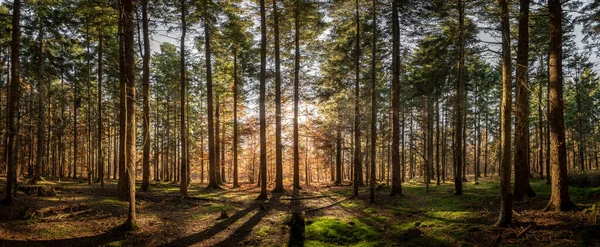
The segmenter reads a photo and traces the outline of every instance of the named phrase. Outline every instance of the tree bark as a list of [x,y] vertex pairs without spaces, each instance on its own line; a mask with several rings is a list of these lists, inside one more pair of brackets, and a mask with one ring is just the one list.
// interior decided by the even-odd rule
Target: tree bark
[[529,0],[520,0],[519,31],[516,77],[517,81],[515,119],[515,155],[514,159],[515,179],[513,197],[515,201],[522,201],[525,195],[531,198],[537,196],[531,187],[529,181],[529,129],[529,110],[528,65],[529,61],[528,57],[529,49]]
[[238,103],[238,96],[239,92],[238,85],[238,74],[237,69],[238,71],[237,56],[237,49],[234,49],[233,53],[234,59],[233,63],[234,63],[233,75],[234,79],[233,86],[233,188],[239,187],[238,176],[238,117],[237,113],[238,109],[237,105]]
[[180,191],[183,196],[187,195],[187,188],[189,184],[187,180],[188,177],[187,172],[188,161],[187,158],[187,130],[186,123],[187,121],[186,116],[187,98],[186,100],[187,88],[186,76],[185,53],[185,40],[187,28],[186,19],[186,0],[181,0],[181,16],[182,28],[180,44],[180,77],[180,98],[181,102],[180,107],[180,128],[181,126],[180,135],[181,140],[180,179]]
[[[41,180],[41,175],[43,167],[45,162],[44,158],[46,151],[46,145],[45,147],[46,139],[45,117],[46,113],[46,85],[44,71],[44,47],[44,28],[42,22],[41,17],[38,16],[38,19],[40,27],[38,35],[39,42],[38,67],[38,94],[39,98],[38,107],[37,132],[37,147],[36,162],[33,179],[31,181],[32,184],[36,184],[37,182]],[[39,13],[35,13],[38,15],[42,15]]]
[[464,84],[463,80],[464,74],[464,11],[463,0],[458,0],[459,24],[459,41],[458,76],[455,89],[456,93],[455,94],[455,125],[454,150],[455,174],[454,178],[455,188],[455,195],[462,195],[463,191],[462,184],[462,168],[463,164],[462,153],[462,137],[463,133],[462,118],[463,111],[462,108]]
[[279,26],[277,1],[273,0],[273,14],[274,22],[275,56],[275,90],[276,118],[276,144],[275,142],[276,150],[276,170],[275,187],[272,192],[275,193],[281,193],[285,192],[283,185],[283,158],[282,154],[281,133],[281,82],[280,59],[280,49]]
[[128,216],[124,226],[128,230],[133,230],[136,228],[135,195],[135,181],[136,175],[135,171],[136,165],[136,110],[135,101],[136,97],[135,76],[134,32],[134,4],[133,0],[121,0],[121,7],[122,9],[121,20],[123,28],[123,53],[120,54],[123,56],[123,71],[120,73],[124,75],[126,91],[126,115],[126,146],[125,150],[126,168],[125,176],[127,177],[127,182],[129,194],[129,205]]
[[372,58],[371,71],[371,134],[370,132],[371,138],[370,154],[371,158],[370,163],[371,167],[370,172],[370,202],[373,203],[375,202],[375,189],[376,169],[377,129],[377,105],[376,82],[376,75],[377,77],[376,69],[377,59],[376,61],[377,25],[377,8],[376,1],[378,0],[373,0],[373,22],[372,47],[372,53],[371,60]]
[[354,196],[358,198],[358,188],[362,181],[361,149],[361,141],[360,137],[361,133],[360,124],[360,80],[360,24],[359,3],[359,0],[356,0],[355,4],[356,10],[356,36],[355,73],[355,88],[354,111],[354,171]]
[[511,62],[510,39],[510,29],[508,3],[506,0],[497,0],[501,11],[500,15],[502,35],[502,86],[501,125],[501,147],[502,159],[500,175],[501,175],[501,205],[499,218],[495,225],[500,226],[505,226],[511,223],[512,217],[512,196],[510,191],[511,169],[511,113],[512,99],[511,95],[512,87],[512,80],[511,76],[512,70]]
[[[391,145],[392,165],[392,187],[390,196],[398,196],[402,195],[401,178],[401,169],[399,148],[400,130],[399,106],[400,74],[400,64],[399,60],[400,52],[398,8],[399,0],[392,0],[392,74],[391,91],[392,119],[392,141]],[[404,177],[404,171],[402,171],[402,177]]]
[[98,122],[98,138],[97,142],[98,148],[98,180],[101,184],[101,187],[104,187],[104,178],[105,174],[104,167],[104,160],[102,150],[103,150],[102,145],[103,132],[102,109],[103,109],[102,102],[102,91],[103,69],[103,35],[101,32],[99,35],[98,50],[98,66],[97,70],[98,82],[98,116],[97,120]]
[[260,166],[261,188],[261,192],[257,199],[258,200],[264,200],[268,199],[267,192],[267,159],[267,154],[266,149],[267,145],[266,140],[266,114],[265,110],[266,90],[266,28],[265,5],[265,0],[260,0],[261,34],[260,77],[259,115],[260,121]]
[[551,198],[544,210],[566,211],[578,208],[571,200],[568,192],[567,179],[566,149],[564,121],[564,111],[562,73],[562,42],[563,38],[562,21],[562,4],[560,0],[548,0],[549,16],[550,41],[549,56],[549,104],[550,112],[549,116],[550,128],[550,144],[551,150],[550,154],[551,164]]
[[142,73],[143,71],[142,79],[143,93],[142,91],[143,105],[143,138],[142,142],[143,146],[142,151],[143,152],[142,163],[143,176],[140,191],[149,191],[150,167],[150,147],[151,143],[150,136],[150,108],[149,104],[150,70],[150,42],[149,37],[148,14],[148,0],[142,0],[142,11],[143,43],[144,54],[142,64]]
[[208,5],[210,2],[210,0],[204,0],[204,22],[205,49],[206,70],[207,76],[206,81],[207,95],[208,135],[209,149],[209,181],[208,188],[218,188],[219,186],[217,182],[216,158],[215,145],[215,138],[213,114],[213,91],[211,61],[211,48],[210,43],[211,39],[210,32],[210,26],[208,23]]
[[7,178],[6,197],[2,202],[7,205],[12,206],[14,202],[14,196],[16,191],[17,177],[17,162],[18,146],[16,142],[17,137],[19,108],[20,94],[19,57],[20,42],[21,36],[20,24],[21,10],[21,0],[13,0],[11,49],[11,80],[8,98],[7,133],[8,142],[6,148],[8,153],[7,162]]
[[300,16],[299,9],[299,1],[294,1],[294,28],[295,32],[294,37],[295,48],[294,63],[294,109],[293,132],[293,190],[301,190],[300,182],[299,153],[299,128],[298,124],[299,110],[299,82],[300,60],[300,50],[299,46],[300,34],[300,25],[299,20]]

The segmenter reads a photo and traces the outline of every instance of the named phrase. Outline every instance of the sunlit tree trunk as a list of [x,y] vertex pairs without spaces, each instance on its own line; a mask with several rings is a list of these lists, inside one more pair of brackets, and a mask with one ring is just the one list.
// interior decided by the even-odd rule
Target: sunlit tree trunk
[[508,3],[506,0],[497,0],[501,11],[500,15],[502,35],[502,90],[501,121],[501,148],[502,158],[500,171],[501,181],[501,205],[499,218],[495,225],[500,226],[505,226],[511,223],[512,217],[512,197],[510,189],[511,171],[511,116],[512,98],[511,94],[512,88],[512,69],[511,62],[510,39],[510,29]]
[[567,179],[566,151],[564,121],[564,111],[562,73],[562,42],[563,38],[562,19],[562,4],[560,0],[548,0],[549,16],[550,41],[549,56],[549,104],[550,112],[549,116],[550,128],[550,142],[551,150],[550,154],[551,164],[551,198],[544,210],[567,211],[577,207],[571,200],[568,192]]
[[204,0],[204,17],[205,55],[206,71],[207,75],[206,79],[207,97],[208,132],[209,152],[209,183],[208,188],[218,188],[217,178],[216,161],[215,143],[213,115],[213,91],[211,61],[211,48],[210,43],[211,39],[210,26],[208,23],[208,6],[210,2],[209,0]]
[[264,200],[268,199],[267,192],[267,165],[266,167],[267,159],[266,128],[266,113],[265,109],[266,91],[266,27],[265,4],[265,0],[260,0],[261,45],[260,78],[259,112],[260,124],[260,166],[261,188],[261,192],[257,199],[258,200]]
[[[234,49],[233,54],[234,58],[233,65],[234,66],[233,73],[234,82],[233,83],[233,145],[233,188],[239,187],[238,176],[238,144],[239,140],[238,133],[238,106],[237,108],[239,94],[238,83],[238,74],[237,53],[237,49]],[[201,145],[201,146],[203,150],[203,145]]]
[[521,201],[525,195],[532,197],[537,196],[531,187],[529,181],[529,140],[529,103],[528,70],[529,58],[528,60],[529,46],[529,0],[520,0],[519,29],[518,49],[516,70],[517,82],[515,114],[515,155],[514,159],[515,179],[513,196],[515,201]]
[[136,228],[135,196],[136,140],[136,110],[135,101],[136,97],[135,76],[134,33],[134,4],[133,0],[121,0],[121,7],[122,9],[121,20],[123,28],[123,53],[120,54],[123,56],[123,68],[122,72],[126,85],[126,103],[125,118],[126,126],[125,130],[126,134],[126,149],[125,147],[126,170],[125,175],[127,180],[129,199],[129,205],[128,216],[124,226],[127,230],[132,230]]

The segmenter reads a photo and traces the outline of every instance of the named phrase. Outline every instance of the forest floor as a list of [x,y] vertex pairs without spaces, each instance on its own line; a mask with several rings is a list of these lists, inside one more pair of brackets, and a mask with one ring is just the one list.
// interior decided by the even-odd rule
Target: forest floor
[[[505,228],[494,227],[499,207],[499,182],[482,179],[478,183],[464,182],[464,196],[453,196],[453,183],[445,183],[439,186],[431,184],[427,193],[423,183],[413,181],[403,184],[404,197],[389,198],[389,188],[384,186],[376,194],[376,204],[368,203],[368,187],[361,188],[360,197],[351,199],[352,186],[332,186],[328,183],[305,186],[298,193],[291,193],[291,188],[287,187],[287,193],[273,195],[269,193],[269,201],[255,201],[260,190],[253,183],[234,189],[228,184],[221,190],[205,190],[205,184],[193,184],[189,190],[189,197],[181,198],[178,185],[167,183],[152,183],[150,192],[137,192],[137,222],[139,227],[135,232],[124,233],[119,226],[126,220],[128,203],[116,196],[116,181],[109,179],[103,189],[97,184],[89,187],[84,181],[41,182],[55,186],[57,195],[46,197],[18,193],[16,205],[11,208],[0,206],[0,246],[261,246],[439,246],[600,246],[600,188],[570,188],[570,195],[582,210],[576,212],[558,213],[541,211],[549,199],[550,190],[545,181],[535,180],[531,183],[538,196],[515,204],[513,225]],[[304,211],[306,225],[304,239],[291,226],[292,213]],[[5,177],[0,177],[0,196],[4,197]],[[228,217],[222,217],[224,211]]]

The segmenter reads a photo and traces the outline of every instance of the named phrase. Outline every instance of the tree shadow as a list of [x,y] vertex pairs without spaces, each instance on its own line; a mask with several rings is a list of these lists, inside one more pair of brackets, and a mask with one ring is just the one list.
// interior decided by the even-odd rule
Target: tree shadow
[[[260,223],[261,219],[270,213],[273,207],[266,207],[262,206],[260,210],[249,219],[245,223],[239,227],[231,234],[225,239],[219,243],[214,246],[221,246],[225,247],[232,246],[241,246],[240,242],[251,233],[253,228]],[[279,200],[282,194],[273,194],[271,198],[269,199],[268,203],[271,204],[279,203]]]
[[125,240],[127,236],[126,231],[124,229],[123,225],[119,225],[99,235],[82,237],[76,238],[53,240],[12,240],[0,239],[0,246],[15,246],[17,247],[22,246],[26,247],[43,246],[102,246],[107,245],[112,242]]
[[196,233],[191,235],[176,239],[168,243],[159,246],[187,246],[207,240],[226,229],[230,226],[249,213],[253,211],[258,208],[258,204],[254,204],[243,210],[236,212],[235,214],[228,218],[201,232]]

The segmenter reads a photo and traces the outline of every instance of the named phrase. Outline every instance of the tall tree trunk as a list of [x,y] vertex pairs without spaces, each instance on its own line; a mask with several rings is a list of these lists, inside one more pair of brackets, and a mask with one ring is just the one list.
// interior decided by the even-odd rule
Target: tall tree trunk
[[563,37],[562,22],[562,4],[560,0],[548,0],[549,16],[550,41],[549,56],[549,105],[550,111],[549,118],[551,139],[550,137],[551,151],[550,155],[551,161],[551,198],[544,210],[567,211],[578,207],[571,201],[568,191],[567,180],[566,151],[564,121],[564,111],[562,73],[562,41]]
[[260,126],[260,168],[261,186],[261,190],[260,194],[256,200],[264,200],[268,199],[267,192],[267,163],[267,154],[266,150],[267,146],[266,139],[266,114],[265,110],[266,90],[266,28],[265,5],[265,0],[260,0],[260,12],[261,18],[260,22],[261,28],[261,38],[260,85],[259,110]]
[[234,57],[233,66],[234,64],[233,75],[234,79],[233,86],[233,145],[233,188],[239,187],[238,176],[238,134],[238,117],[237,113],[238,109],[237,105],[238,103],[238,96],[239,92],[238,85],[238,74],[237,69],[238,71],[237,56],[237,47],[233,52]]
[[436,159],[435,157],[436,163],[436,170],[437,186],[441,185],[440,184],[440,109],[440,99],[436,100],[436,126],[436,141],[435,139],[436,145],[435,143],[436,149]]
[[21,0],[14,0],[13,3],[11,48],[11,76],[12,74],[8,98],[7,132],[8,142],[6,148],[9,153],[7,159],[7,178],[6,197],[2,202],[9,206],[13,205],[17,181],[17,163],[18,145],[17,140],[18,122],[20,94],[19,56],[21,33],[20,27],[21,5]]
[[[392,141],[391,145],[392,153],[392,187],[390,196],[397,196],[402,195],[401,178],[401,171],[399,147],[400,131],[399,105],[400,75],[400,63],[399,58],[400,54],[399,27],[398,10],[399,0],[393,0],[392,3],[392,76],[391,88],[392,122]],[[404,171],[402,171],[402,177],[404,177]]]
[[103,150],[102,145],[103,132],[102,109],[103,108],[102,103],[102,91],[103,69],[103,33],[99,34],[98,51],[98,66],[97,70],[98,82],[98,119],[97,117],[98,125],[98,138],[97,142],[98,148],[98,181],[101,183],[101,187],[104,187],[104,178],[105,174],[104,169],[104,160],[102,150]]
[[275,85],[276,123],[276,144],[275,142],[276,150],[276,172],[275,187],[272,192],[275,193],[281,193],[285,192],[283,185],[283,163],[281,137],[281,82],[280,59],[280,50],[278,14],[277,5],[277,1],[273,0],[273,14],[274,22],[275,56]]
[[121,20],[123,28],[123,53],[120,54],[123,56],[123,69],[122,73],[126,83],[126,118],[126,146],[125,150],[126,168],[125,176],[127,177],[127,182],[129,194],[129,205],[128,216],[124,226],[127,230],[132,230],[136,228],[135,199],[135,181],[136,175],[135,171],[136,165],[136,110],[135,101],[136,97],[135,76],[134,33],[134,4],[133,0],[121,0],[121,7],[122,9]]
[[222,165],[220,157],[219,158],[221,151],[221,140],[222,138],[220,136],[221,132],[220,127],[221,129],[220,122],[220,104],[219,97],[218,94],[216,97],[215,110],[215,160],[216,174],[217,184],[221,185],[223,183],[222,179],[221,168]]
[[143,145],[142,150],[143,154],[142,161],[142,168],[143,172],[142,183],[140,191],[149,191],[150,167],[150,147],[151,143],[150,136],[150,108],[149,104],[150,70],[150,56],[151,58],[150,49],[149,31],[148,20],[148,0],[142,0],[142,9],[143,45],[144,53],[142,64],[142,84],[143,90],[142,94],[143,102],[143,134],[142,143]]
[[180,81],[181,85],[180,94],[180,98],[181,102],[180,107],[180,128],[181,126],[180,135],[181,141],[180,178],[180,191],[184,196],[188,194],[187,189],[189,183],[187,180],[187,168],[188,164],[187,157],[187,132],[186,121],[187,123],[186,115],[187,99],[186,101],[187,87],[186,76],[185,53],[185,40],[187,28],[186,21],[186,0],[181,0],[181,18],[182,26],[180,49],[181,49],[180,54]]
[[373,0],[373,23],[372,46],[372,51],[371,78],[371,139],[370,154],[371,158],[370,181],[370,202],[373,203],[375,202],[375,188],[376,166],[376,151],[377,147],[376,143],[377,139],[377,105],[376,82],[376,75],[377,77],[376,68],[377,61],[376,58],[377,26],[377,11],[376,1],[378,0]]
[[301,190],[300,184],[299,151],[299,128],[298,124],[299,100],[299,82],[300,60],[300,50],[299,46],[300,34],[300,26],[299,0],[294,2],[294,28],[295,32],[294,37],[295,48],[294,63],[294,109],[293,132],[293,190]]
[[208,188],[218,188],[219,186],[217,182],[217,174],[215,144],[215,138],[213,114],[213,91],[211,61],[211,48],[210,43],[211,39],[210,32],[210,26],[208,23],[208,5],[212,2],[209,0],[204,0],[204,20],[205,44],[206,70],[207,76],[206,80],[207,96],[208,133],[209,151],[209,181]]
[[515,116],[515,156],[514,158],[515,180],[513,197],[515,201],[522,201],[525,195],[531,198],[537,196],[531,187],[529,181],[529,127],[529,103],[528,73],[529,34],[528,28],[529,22],[529,0],[520,0],[519,31],[516,77],[517,81]]
[[455,186],[455,195],[462,195],[463,191],[462,184],[462,168],[463,164],[462,153],[462,137],[463,133],[462,118],[463,111],[462,108],[464,84],[463,80],[464,74],[464,11],[463,0],[458,0],[459,24],[459,41],[458,76],[455,89],[456,90],[455,101],[455,125],[454,150],[455,174],[454,178]]
[[358,197],[358,190],[359,186],[362,181],[361,149],[361,141],[360,137],[361,133],[360,124],[360,82],[360,37],[360,23],[359,4],[359,0],[356,0],[355,4],[356,10],[356,36],[355,73],[355,88],[354,111],[354,171],[354,196]]
[[512,98],[511,94],[512,90],[512,80],[511,76],[512,70],[511,62],[510,39],[510,29],[508,3],[506,0],[497,0],[501,11],[500,17],[501,21],[502,39],[502,90],[501,131],[501,143],[502,161],[500,175],[501,173],[501,205],[499,218],[495,225],[500,226],[505,226],[511,223],[512,217],[512,196],[510,191],[511,169],[511,114]]
[[342,167],[343,163],[342,158],[343,158],[342,149],[342,127],[340,121],[341,114],[341,110],[339,106],[338,106],[337,110],[338,118],[336,126],[336,172],[335,185],[341,185],[343,180],[342,175]]
[[[41,176],[42,170],[44,166],[44,158],[46,151],[46,145],[45,147],[46,139],[45,117],[46,113],[46,87],[44,71],[44,31],[43,24],[39,23],[40,27],[38,35],[39,42],[38,67],[38,84],[37,86],[39,99],[38,106],[37,133],[37,148],[36,161],[33,179],[31,181],[32,184],[36,184],[37,182],[41,180]],[[37,21],[41,22],[41,19]]]

